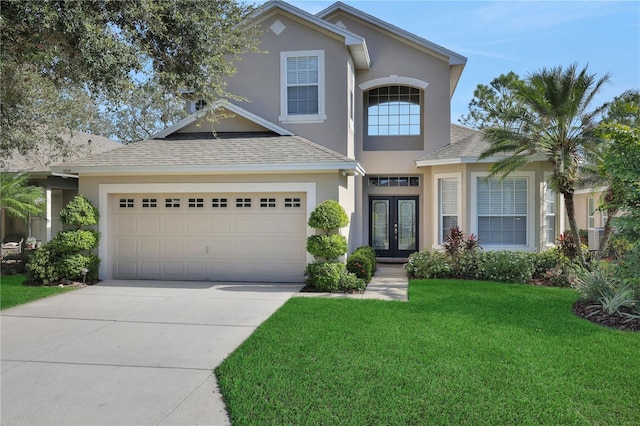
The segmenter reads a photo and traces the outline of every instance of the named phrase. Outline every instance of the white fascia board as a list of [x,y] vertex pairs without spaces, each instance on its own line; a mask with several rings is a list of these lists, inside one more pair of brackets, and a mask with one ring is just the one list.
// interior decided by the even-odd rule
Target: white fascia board
[[[415,160],[416,167],[424,167],[441,165],[458,164],[481,163],[494,163],[504,158],[505,157],[489,157],[484,159],[480,159],[477,157],[457,157],[453,158],[449,158],[433,160]],[[537,162],[538,161],[547,161],[546,157],[542,155],[536,155],[531,157],[531,161]]]
[[357,171],[359,167],[358,162],[303,163],[269,164],[240,164],[234,165],[212,166],[201,165],[195,166],[104,166],[97,167],[85,166],[73,167],[73,171],[79,174],[92,174],[109,175],[126,173],[147,174],[208,173],[236,173],[259,172],[287,172],[296,171],[300,172],[317,171],[342,170],[352,170]]
[[221,108],[224,108],[244,118],[283,136],[293,136],[293,133],[271,122],[248,111],[226,100],[220,100],[203,110],[197,111],[184,119],[151,137],[151,139],[164,139],[168,136],[193,123],[204,116],[207,110],[212,110],[214,111]]

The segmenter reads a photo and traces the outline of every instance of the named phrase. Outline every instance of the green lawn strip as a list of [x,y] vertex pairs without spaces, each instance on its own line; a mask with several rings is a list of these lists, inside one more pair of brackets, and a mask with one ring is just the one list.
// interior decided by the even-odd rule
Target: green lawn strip
[[640,398],[640,365],[636,359],[640,349],[640,334],[605,329],[574,316],[570,309],[577,295],[573,290],[498,283],[446,280],[415,280],[410,283],[409,303],[342,299],[293,298],[269,319],[215,371],[234,425],[273,424],[404,424],[637,424],[640,419],[637,403]]
[[0,309],[4,309],[47,297],[72,290],[76,287],[25,286],[22,284],[26,278],[24,275],[11,275],[0,277]]

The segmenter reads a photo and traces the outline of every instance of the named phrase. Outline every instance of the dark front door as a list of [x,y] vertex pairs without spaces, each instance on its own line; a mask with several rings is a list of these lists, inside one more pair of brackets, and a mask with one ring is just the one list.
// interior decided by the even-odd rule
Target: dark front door
[[371,196],[370,201],[370,245],[375,248],[378,257],[401,258],[406,258],[412,253],[418,250],[418,196]]

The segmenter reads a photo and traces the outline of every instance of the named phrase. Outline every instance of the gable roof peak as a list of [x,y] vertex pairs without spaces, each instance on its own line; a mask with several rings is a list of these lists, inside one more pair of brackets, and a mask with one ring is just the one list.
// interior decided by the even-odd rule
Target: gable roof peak
[[255,21],[276,8],[291,14],[310,23],[326,30],[344,39],[345,46],[349,49],[355,65],[357,69],[370,69],[371,63],[366,43],[363,37],[348,30],[332,23],[281,0],[270,0],[256,9],[250,17],[250,21]]
[[449,65],[466,65],[467,58],[441,46],[400,28],[396,26],[339,1],[338,1],[316,14],[317,17],[324,19],[328,16],[336,11],[341,10],[358,18],[392,33],[411,42],[415,43],[436,53],[445,56],[449,61]]

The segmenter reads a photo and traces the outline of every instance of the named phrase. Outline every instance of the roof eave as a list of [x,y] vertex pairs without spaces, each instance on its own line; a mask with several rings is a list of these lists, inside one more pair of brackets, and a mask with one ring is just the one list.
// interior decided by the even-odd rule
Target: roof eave
[[54,167],[61,172],[67,173],[88,174],[113,175],[126,173],[143,174],[193,173],[236,173],[259,172],[298,172],[321,171],[352,171],[357,174],[364,173],[362,167],[355,161],[350,162],[346,161],[339,161],[335,162],[309,163],[258,164],[207,165],[187,166],[188,167],[178,165],[170,166],[151,165],[145,166],[78,166]]
[[221,108],[225,108],[233,113],[253,122],[261,126],[282,136],[293,136],[293,133],[236,105],[226,100],[220,100],[203,110],[197,111],[175,124],[152,136],[151,139],[164,139],[170,135],[191,124],[204,117],[207,111],[210,110],[214,111]]
[[[435,159],[431,160],[427,159],[420,159],[415,161],[416,167],[425,167],[443,165],[459,164],[480,163],[495,163],[506,157],[495,157],[495,156],[482,159],[476,156],[469,156],[467,157],[456,157],[440,159]],[[546,157],[542,155],[535,155],[531,157],[530,161],[535,162],[542,161],[546,161]]]

